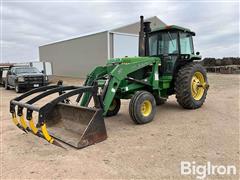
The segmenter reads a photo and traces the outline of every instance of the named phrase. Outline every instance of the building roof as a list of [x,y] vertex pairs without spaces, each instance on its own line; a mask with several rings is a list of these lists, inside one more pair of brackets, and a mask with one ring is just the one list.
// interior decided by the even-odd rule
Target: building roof
[[[112,29],[111,31],[118,32],[120,32],[132,34],[139,34],[140,26],[140,20],[138,21],[136,23],[136,21],[132,23],[122,26],[118,27]],[[151,23],[150,25],[152,29],[164,27],[167,25],[156,16],[152,16],[154,17],[150,17],[143,20],[146,21],[152,22]]]

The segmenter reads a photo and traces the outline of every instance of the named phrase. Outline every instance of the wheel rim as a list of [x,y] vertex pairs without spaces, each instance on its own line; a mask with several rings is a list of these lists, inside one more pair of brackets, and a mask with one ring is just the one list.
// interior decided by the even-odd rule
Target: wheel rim
[[149,100],[145,100],[141,105],[141,112],[144,117],[145,115],[145,117],[150,115],[152,111],[152,105],[150,101]]
[[112,111],[116,108],[117,104],[117,101],[114,99],[111,104],[109,108],[110,111]]
[[206,83],[203,75],[201,72],[195,72],[192,78],[191,85],[191,91],[192,97],[196,100],[200,100],[202,97],[204,93],[204,87]]

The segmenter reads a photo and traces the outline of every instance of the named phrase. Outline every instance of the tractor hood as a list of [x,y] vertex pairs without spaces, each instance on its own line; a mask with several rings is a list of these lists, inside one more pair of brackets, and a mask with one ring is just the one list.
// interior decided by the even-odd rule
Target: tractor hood
[[126,57],[124,58],[113,58],[108,60],[107,65],[111,64],[115,64],[128,63],[132,63],[136,62],[143,61],[150,59],[148,60],[152,59],[150,60],[155,59],[160,59],[157,57]]

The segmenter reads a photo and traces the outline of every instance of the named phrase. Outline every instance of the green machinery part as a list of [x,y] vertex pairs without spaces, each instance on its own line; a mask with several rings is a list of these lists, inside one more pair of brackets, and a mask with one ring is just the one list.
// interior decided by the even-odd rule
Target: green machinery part
[[[88,75],[84,85],[89,86],[93,84],[97,80],[98,84],[102,89],[103,105],[104,109],[103,115],[107,115],[106,114],[114,98],[116,97],[120,99],[130,99],[135,92],[140,90],[144,90],[149,91],[160,96],[166,97],[167,95],[166,90],[170,87],[170,83],[172,79],[172,76],[166,75],[159,75],[159,67],[161,66],[161,62],[160,58],[156,57],[135,57],[131,58],[118,58],[109,60],[106,66],[98,66]],[[81,106],[87,106],[88,102],[89,102],[91,97],[89,93],[84,93],[83,97],[80,103]],[[141,78],[141,76],[137,77],[138,73],[143,74],[148,74]],[[149,71],[145,72],[147,68]]]

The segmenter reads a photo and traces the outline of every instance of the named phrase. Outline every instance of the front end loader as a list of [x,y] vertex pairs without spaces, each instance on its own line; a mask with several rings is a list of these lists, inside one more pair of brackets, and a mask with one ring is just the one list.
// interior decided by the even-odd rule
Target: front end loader
[[[183,108],[190,109],[195,109],[202,106],[206,98],[208,87],[209,87],[205,70],[197,61],[201,60],[199,53],[194,53],[192,36],[196,34],[189,29],[176,26],[168,26],[151,31],[150,22],[144,22],[143,18],[141,15],[139,39],[139,57],[131,57],[108,59],[106,66],[99,66],[89,73],[83,85],[84,86],[64,86],[61,81],[56,85],[42,87],[29,91],[10,101],[10,111],[14,124],[25,132],[30,132],[45,139],[50,143],[63,147],[63,142],[76,148],[82,148],[105,140],[107,136],[104,120],[104,116],[113,116],[117,114],[121,105],[121,99],[130,99],[129,108],[129,113],[132,120],[137,124],[144,124],[153,120],[157,110],[157,106],[165,103],[169,96],[175,94],[178,102]],[[54,94],[58,96],[41,106],[36,106],[37,102]],[[37,122],[33,120],[35,111],[38,113]],[[71,98],[76,97],[73,104]]]

